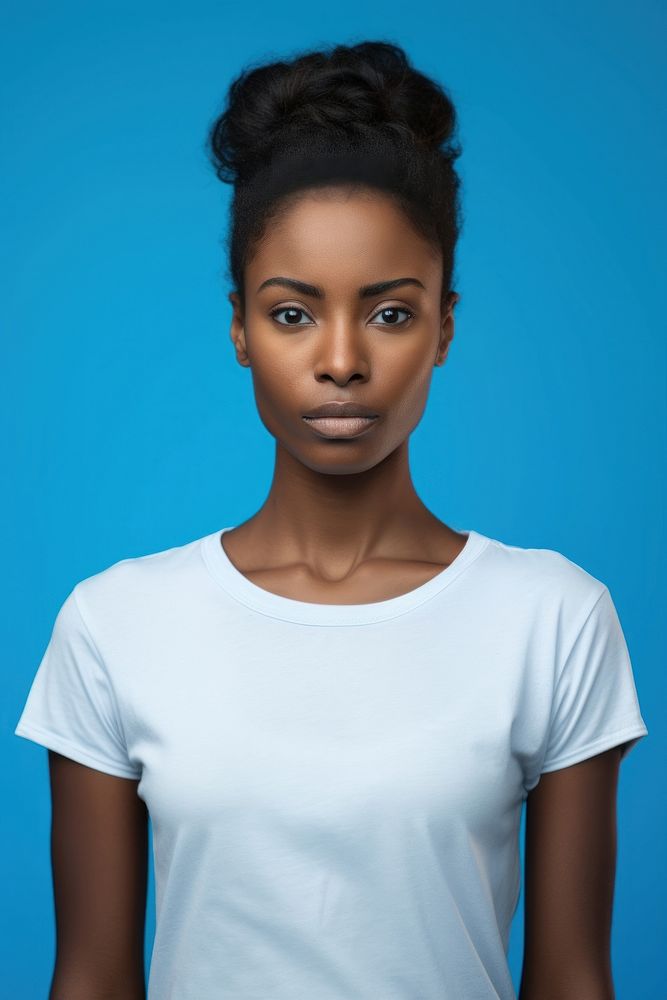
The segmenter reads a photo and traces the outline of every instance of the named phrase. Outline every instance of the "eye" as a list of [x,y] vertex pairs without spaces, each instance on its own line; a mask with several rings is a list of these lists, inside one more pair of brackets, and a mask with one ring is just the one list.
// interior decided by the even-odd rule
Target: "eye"
[[396,321],[391,320],[386,323],[382,323],[379,325],[402,325],[414,317],[414,313],[410,310],[402,307],[389,306],[391,307],[385,307],[378,312],[376,316],[387,314],[405,313],[407,316],[407,320],[400,321]]
[[[298,315],[304,316],[308,315],[302,307],[289,306],[287,307],[281,307],[273,310],[268,314],[280,324],[278,325],[291,326],[309,325],[298,321]],[[380,316],[387,318],[385,314],[394,315],[398,313],[404,313],[407,318],[401,321],[390,320],[379,324],[389,326],[402,325],[414,317],[414,313],[409,309],[402,307],[391,306],[382,308],[373,318]],[[289,314],[290,318],[285,322],[278,320],[277,316],[282,313]]]
[[306,315],[305,310],[300,307],[295,307],[291,306],[289,307],[282,307],[271,311],[269,315],[273,318],[281,325],[289,325],[293,326],[306,325],[298,322],[281,322],[276,319],[277,315],[284,312],[291,314],[294,318],[294,313]]

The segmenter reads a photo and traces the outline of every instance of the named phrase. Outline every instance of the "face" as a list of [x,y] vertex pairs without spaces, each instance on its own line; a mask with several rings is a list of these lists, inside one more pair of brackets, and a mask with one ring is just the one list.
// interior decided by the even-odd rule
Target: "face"
[[[278,221],[273,222],[245,271],[246,300],[244,316],[236,292],[229,297],[234,309],[231,332],[238,362],[251,370],[256,404],[264,425],[281,446],[302,464],[320,473],[347,474],[369,470],[403,445],[420,420],[426,405],[433,368],[444,363],[454,331],[453,308],[459,296],[452,292],[443,314],[441,303],[442,259],[389,198],[377,192],[329,188],[305,192]],[[350,402],[376,415],[371,419],[306,420],[304,415],[328,402]],[[399,279],[411,279],[389,288],[374,287]]]

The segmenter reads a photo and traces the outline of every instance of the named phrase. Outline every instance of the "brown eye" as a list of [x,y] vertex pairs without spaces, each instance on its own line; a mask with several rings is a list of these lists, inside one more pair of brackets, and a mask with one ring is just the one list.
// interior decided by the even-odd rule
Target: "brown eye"
[[[382,323],[379,325],[401,325],[414,317],[414,313],[407,309],[402,307],[385,307],[377,313],[376,316],[384,316],[386,320],[388,314],[389,314],[389,318],[388,322]],[[402,321],[396,321],[390,317],[394,316],[398,313],[403,313],[407,315],[407,319]]]
[[281,325],[289,325],[296,326],[305,324],[298,322],[298,315],[307,315],[301,307],[281,307],[270,312],[270,316],[275,319],[279,313],[284,313],[288,314],[289,318],[286,322],[275,320]]

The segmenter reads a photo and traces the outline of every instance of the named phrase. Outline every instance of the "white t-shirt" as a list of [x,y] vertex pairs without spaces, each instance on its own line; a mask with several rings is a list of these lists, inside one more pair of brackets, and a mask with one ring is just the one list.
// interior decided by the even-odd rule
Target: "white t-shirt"
[[510,926],[520,891],[519,831],[522,804],[542,773],[568,766],[624,742],[626,752],[648,731],[642,718],[626,643],[608,587],[555,550],[511,546],[472,530],[455,561],[420,587],[388,600],[352,605],[308,603],[276,595],[252,583],[233,564],[220,544],[220,530],[179,547],[119,562],[76,584],[62,605],[15,733],[100,771],[136,779],[152,820],[156,898],[156,929],[147,1000],[509,1000],[515,996],[507,960]]

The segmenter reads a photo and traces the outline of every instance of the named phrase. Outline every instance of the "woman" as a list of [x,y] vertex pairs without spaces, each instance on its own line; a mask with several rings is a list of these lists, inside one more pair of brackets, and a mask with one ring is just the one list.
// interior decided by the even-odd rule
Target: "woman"
[[607,586],[555,550],[519,547],[443,523],[420,500],[411,481],[407,441],[424,413],[433,369],[444,364],[454,332],[453,264],[460,219],[454,106],[442,87],[415,70],[397,45],[372,42],[315,52],[241,73],[208,137],[217,175],[235,186],[229,247],[233,341],[237,362],[250,370],[260,418],[277,442],[273,481],[264,505],[248,519],[176,548],[119,562],[77,584],[64,602],[16,732],[49,748],[53,804],[53,860],[58,933],[54,996],[144,997],[143,954],[148,815],[154,828],[157,921],[148,988],[149,1000],[353,1000],[478,1000],[515,997],[507,961],[510,925],[520,891],[519,833],[522,804],[527,800],[525,951],[520,1000],[612,996],[610,933],[615,860],[615,797],[620,759],[646,733],[623,633]]

